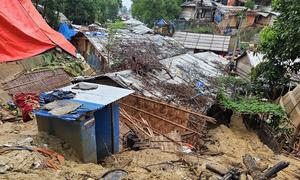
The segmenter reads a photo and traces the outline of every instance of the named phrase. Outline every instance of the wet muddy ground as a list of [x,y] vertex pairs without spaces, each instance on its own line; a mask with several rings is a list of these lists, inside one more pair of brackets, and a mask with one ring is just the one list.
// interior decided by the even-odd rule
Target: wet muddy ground
[[[17,122],[11,123],[7,123],[0,125],[0,145],[12,143],[21,142],[32,137],[32,145],[40,147],[48,148],[64,155],[65,157],[65,162],[59,166],[59,170],[55,170],[45,167],[35,167],[36,164],[41,164],[44,157],[40,154],[35,152],[21,151],[13,151],[0,156],[0,179],[84,179],[95,179],[100,178],[103,174],[112,169],[119,168],[126,170],[129,174],[125,179],[170,179],[174,180],[185,179],[198,179],[200,174],[204,175],[210,179],[217,179],[216,175],[205,169],[205,164],[212,164],[221,169],[226,170],[233,166],[242,166],[242,157],[247,153],[251,154],[261,166],[272,166],[281,161],[286,161],[290,162],[290,166],[286,169],[280,172],[275,179],[296,179],[300,172],[300,161],[292,157],[285,155],[274,154],[268,147],[261,142],[256,134],[246,129],[239,115],[234,115],[232,119],[230,129],[222,125],[209,131],[211,141],[207,145],[208,148],[207,155],[201,155],[168,153],[153,149],[148,149],[141,151],[127,151],[108,157],[102,165],[92,164],[83,164],[77,158],[73,150],[65,143],[54,137],[44,134],[38,133],[35,121],[27,123]],[[10,167],[6,170],[2,168],[6,165]]]

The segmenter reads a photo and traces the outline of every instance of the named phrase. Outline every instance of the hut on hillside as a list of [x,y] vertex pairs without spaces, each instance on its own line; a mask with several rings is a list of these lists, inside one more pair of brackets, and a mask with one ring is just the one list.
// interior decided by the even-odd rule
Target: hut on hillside
[[192,0],[194,1],[189,1],[185,2],[181,5],[182,9],[182,12],[180,16],[180,19],[184,19],[186,21],[199,21],[212,22],[213,20],[214,15],[215,11],[215,7],[212,1],[210,0]]
[[[247,8],[243,6],[226,6],[216,3],[217,7],[214,19],[220,33],[228,35],[235,34],[235,33],[238,28],[239,24],[240,24],[241,29],[242,28],[248,27],[254,25],[255,18],[257,14],[256,11],[252,10],[247,10]],[[245,13],[246,17],[240,22],[239,16],[241,13]]]
[[238,75],[245,80],[250,81],[250,76],[252,69],[256,67],[259,63],[263,62],[263,54],[259,53],[255,53],[251,51],[245,51],[241,56],[236,59],[236,70]]

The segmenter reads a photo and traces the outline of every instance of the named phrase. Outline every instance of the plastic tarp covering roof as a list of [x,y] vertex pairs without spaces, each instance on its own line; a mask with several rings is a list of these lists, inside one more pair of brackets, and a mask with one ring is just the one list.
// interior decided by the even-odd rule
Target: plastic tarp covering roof
[[52,29],[46,22],[35,8],[30,0],[1,0],[0,7],[0,63],[3,62],[19,60],[31,57],[41,53],[58,46],[67,52],[76,57],[75,47],[66,40],[64,36]]
[[66,23],[61,23],[59,27],[59,32],[64,35],[64,36],[67,40],[71,40],[72,37],[78,33],[73,29]]

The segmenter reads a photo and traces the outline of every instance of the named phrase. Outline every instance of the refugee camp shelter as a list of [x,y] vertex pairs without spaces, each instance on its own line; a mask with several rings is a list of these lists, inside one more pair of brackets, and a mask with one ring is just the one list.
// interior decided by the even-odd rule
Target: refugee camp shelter
[[74,36],[72,40],[73,43],[85,59],[90,66],[98,73],[104,71],[104,67],[107,62],[107,58],[105,50],[107,50],[106,49],[105,45],[107,41],[107,34],[103,32],[80,32]]
[[297,144],[297,147],[299,147],[300,143],[300,100],[300,85],[296,86],[292,91],[290,91],[282,97],[280,98],[279,103],[287,114],[289,118],[291,124],[294,131],[294,136],[291,140],[291,145]]
[[250,80],[250,76],[252,69],[256,67],[259,63],[263,62],[263,54],[259,53],[257,53],[250,51],[246,51],[240,56],[236,59],[236,68],[237,74],[245,80]]
[[[59,101],[53,101],[57,104],[63,103],[66,104],[62,106],[56,105],[61,114],[54,114],[44,109],[39,110],[35,112],[38,124],[38,128],[40,132],[46,132],[59,138],[71,145],[71,146],[76,152],[81,160],[86,163],[97,163],[105,157],[112,154],[119,152],[119,104],[116,102],[134,92],[130,90],[97,84],[85,83],[76,84],[67,86],[60,89],[66,92],[70,91],[76,94],[73,99],[66,99]],[[65,108],[64,111],[73,106],[78,105],[76,109],[70,113],[67,114],[61,113],[61,108]],[[74,89],[74,87],[82,87],[79,89]],[[85,88],[94,87],[91,89],[85,89]]]
[[103,84],[112,86],[121,87],[133,90],[138,94],[151,98],[155,98],[163,101],[170,102],[174,100],[172,96],[168,96],[164,90],[163,85],[177,85],[189,83],[193,84],[195,80],[196,81],[200,81],[205,84],[207,89],[205,91],[209,100],[205,106],[206,107],[199,107],[203,113],[213,102],[218,88],[216,82],[212,79],[225,75],[225,67],[227,63],[226,59],[212,52],[201,52],[203,53],[191,54],[184,54],[164,59],[159,62],[165,67],[167,71],[158,71],[148,72],[147,79],[131,70],[126,70],[97,76],[85,79],[84,81],[95,83]]
[[246,0],[221,0],[221,2],[223,5],[232,6],[239,6],[244,5],[245,1]]
[[[218,90],[215,79],[219,76],[223,76],[225,72],[226,59],[211,52],[205,52],[196,54],[185,54],[164,59],[159,61],[163,66],[162,70],[155,70],[149,71],[145,74],[141,75],[131,70],[127,70],[115,72],[88,78],[77,79],[77,81],[89,82],[125,88],[134,90],[135,94],[123,98],[120,102],[122,129],[122,135],[129,133],[124,127],[128,126],[132,127],[138,132],[145,131],[142,129],[137,129],[136,124],[132,122],[132,119],[139,119],[143,121],[142,124],[147,124],[153,132],[178,139],[178,134],[184,142],[196,145],[203,145],[202,137],[198,135],[204,133],[206,123],[215,121],[214,119],[203,115],[211,106],[215,101]],[[156,142],[166,142],[160,149],[167,151],[174,147],[168,143],[165,139],[154,137]],[[178,91],[189,99],[188,103],[183,103],[174,91]],[[179,90],[175,88],[186,87],[192,88],[193,84],[198,84],[192,89],[193,93],[184,92],[187,89]],[[193,129],[190,136],[185,136],[187,127]],[[195,102],[200,102],[193,104],[196,106],[190,106],[190,101]],[[146,138],[154,138],[149,136],[145,132]],[[196,123],[190,126],[191,121]],[[201,89],[198,93],[197,87]],[[196,94],[193,94],[196,89]]]
[[182,19],[184,19],[186,21],[194,21],[198,20],[201,21],[212,22],[215,10],[215,7],[211,0],[194,0],[192,1],[188,1],[184,2],[181,6],[182,10],[181,14],[179,18]]
[[3,0],[0,4],[0,32],[1,30],[0,39],[0,62],[5,62],[19,60],[35,56],[46,51],[54,48],[59,47],[70,54],[76,57],[75,47],[68,42],[62,35],[51,28],[45,21],[39,13],[35,8],[30,0]]
[[230,40],[231,36],[227,36],[208,34],[191,33],[185,32],[176,32],[174,35],[174,39],[181,43],[185,48],[190,50],[197,51],[212,51],[217,53],[228,52],[229,48]]
[[247,8],[243,6],[227,6],[217,3],[216,11],[214,19],[214,21],[216,24],[220,33],[222,34],[231,35],[229,34],[234,34],[240,22],[239,23],[240,20],[238,16],[241,13],[245,13],[246,17],[242,20],[240,27],[243,28],[248,27],[254,25],[255,18],[257,14],[258,13],[254,10],[247,10]]
[[265,26],[270,25],[272,25],[275,20],[279,14],[280,13],[272,12],[264,12],[258,11],[257,14],[258,14],[255,19],[255,23],[259,25]]
[[[159,60],[170,57],[185,53],[186,51],[182,45],[178,42],[172,38],[159,35],[155,35],[150,33],[136,33],[141,31],[132,31],[128,29],[117,31],[114,37],[114,42],[110,51],[116,50],[116,54],[120,55],[124,52],[126,57],[120,57],[119,60],[124,60],[121,58],[131,58],[133,52],[126,54],[127,50],[137,48],[139,49],[134,50],[139,52],[151,50],[155,55],[157,60]],[[72,41],[75,45],[80,53],[84,56],[90,66],[98,72],[98,73],[103,72],[105,64],[109,62],[107,60],[110,54],[111,57],[113,52],[107,53],[109,52],[107,48],[108,40],[108,36],[106,32],[100,31],[85,31],[79,33],[74,37]],[[123,49],[123,52],[118,50]],[[142,27],[140,25],[135,27]]]

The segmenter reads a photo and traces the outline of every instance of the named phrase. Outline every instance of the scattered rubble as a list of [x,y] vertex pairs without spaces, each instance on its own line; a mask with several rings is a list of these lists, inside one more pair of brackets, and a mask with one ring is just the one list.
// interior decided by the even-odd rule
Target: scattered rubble
[[20,159],[12,158],[14,163],[20,165],[22,160],[27,159],[23,162],[29,166],[19,166],[19,171],[10,170],[8,167],[5,173],[0,175],[1,178],[8,179],[29,179],[43,177],[46,179],[82,179],[86,178],[97,179],[114,169],[122,169],[129,173],[127,179],[196,179],[200,177],[204,178],[216,178],[220,176],[206,169],[206,164],[211,164],[217,169],[225,172],[229,170],[233,167],[244,168],[241,164],[244,156],[248,153],[256,160],[260,167],[271,167],[280,161],[287,161],[291,163],[287,168],[277,174],[276,179],[294,179],[299,178],[300,165],[298,160],[280,155],[275,155],[273,152],[260,142],[256,134],[245,129],[240,129],[239,117],[235,115],[231,129],[224,126],[214,129],[209,132],[211,143],[207,142],[208,152],[202,155],[192,154],[171,153],[163,152],[158,149],[148,149],[137,151],[124,151],[118,154],[107,157],[101,165],[93,164],[82,164],[78,159],[75,152],[66,144],[55,137],[37,133],[36,121],[32,121],[27,123],[6,123],[0,126],[0,144],[4,144],[23,141],[30,136],[33,140],[30,144],[35,146],[47,148],[65,156],[65,162],[59,165],[60,171],[54,171],[48,168],[36,169],[30,165],[39,163],[44,157],[37,153],[37,154],[26,151],[13,151],[0,157],[0,158],[17,157]]

